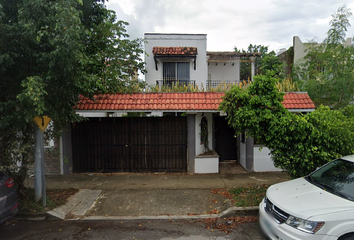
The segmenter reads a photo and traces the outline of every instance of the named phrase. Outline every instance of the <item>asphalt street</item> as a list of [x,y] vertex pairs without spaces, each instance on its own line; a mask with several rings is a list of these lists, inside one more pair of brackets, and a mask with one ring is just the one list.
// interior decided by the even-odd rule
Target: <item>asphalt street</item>
[[[146,220],[124,221],[69,221],[57,220],[35,221],[13,221],[0,228],[0,239],[23,240],[38,240],[42,239],[49,240],[59,240],[63,239],[68,240],[79,240],[83,239],[94,240],[106,239],[149,240],[153,239],[160,240],[171,240],[175,239],[186,240],[200,240],[204,239],[219,240],[239,239],[240,240],[266,240],[260,230],[258,222],[251,222],[242,224],[238,224],[234,227],[228,229],[227,233],[222,229],[215,228],[215,224],[210,224],[204,220]],[[229,220],[225,220],[225,225],[229,224]]]

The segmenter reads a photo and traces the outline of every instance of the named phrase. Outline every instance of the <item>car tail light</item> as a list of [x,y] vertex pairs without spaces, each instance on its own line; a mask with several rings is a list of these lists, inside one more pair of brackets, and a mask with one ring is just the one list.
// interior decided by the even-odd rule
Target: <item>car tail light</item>
[[14,186],[14,182],[12,178],[10,178],[5,182],[5,186],[8,188],[10,188]]
[[18,203],[12,207],[11,210],[12,211],[16,209],[18,207],[19,203]]

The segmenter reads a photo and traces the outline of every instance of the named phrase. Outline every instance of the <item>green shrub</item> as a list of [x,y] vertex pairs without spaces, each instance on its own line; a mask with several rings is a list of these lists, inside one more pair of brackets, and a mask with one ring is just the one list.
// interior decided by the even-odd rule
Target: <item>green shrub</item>
[[354,136],[354,114],[353,107],[348,107],[342,111],[336,110],[331,110],[327,107],[322,106],[307,115],[290,113],[282,106],[283,94],[278,91],[276,87],[277,79],[270,76],[257,76],[247,89],[241,89],[236,86],[226,93],[222,103],[219,108],[227,113],[227,118],[229,125],[233,127],[237,134],[245,132],[249,136],[254,138],[259,142],[263,142],[270,150],[275,166],[287,170],[291,177],[294,178],[306,175],[325,163],[340,156],[354,153],[354,143],[352,140]]

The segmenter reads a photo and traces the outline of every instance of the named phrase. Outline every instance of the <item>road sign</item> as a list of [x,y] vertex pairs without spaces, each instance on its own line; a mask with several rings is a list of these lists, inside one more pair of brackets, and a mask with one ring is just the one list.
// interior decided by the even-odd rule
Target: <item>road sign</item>
[[52,119],[46,116],[36,116],[34,119],[34,121],[42,132],[44,132],[46,129],[51,120]]

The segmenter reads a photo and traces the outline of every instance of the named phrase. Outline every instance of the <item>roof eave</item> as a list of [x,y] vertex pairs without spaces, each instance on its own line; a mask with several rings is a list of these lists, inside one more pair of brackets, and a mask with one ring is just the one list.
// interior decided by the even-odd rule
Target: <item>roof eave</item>
[[86,117],[93,117],[91,118],[98,117],[109,117],[112,115],[118,115],[118,117],[122,115],[124,115],[128,113],[139,112],[149,113],[154,112],[158,112],[169,113],[173,112],[182,113],[192,114],[203,113],[220,113],[223,111],[206,109],[204,110],[186,109],[170,110],[164,109],[166,110],[149,109],[139,110],[111,110],[107,109],[105,110],[77,110],[76,112],[79,116]]
[[289,112],[311,112],[315,111],[315,109],[288,109]]

